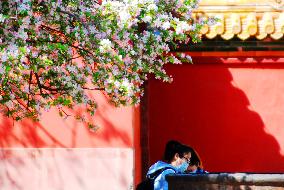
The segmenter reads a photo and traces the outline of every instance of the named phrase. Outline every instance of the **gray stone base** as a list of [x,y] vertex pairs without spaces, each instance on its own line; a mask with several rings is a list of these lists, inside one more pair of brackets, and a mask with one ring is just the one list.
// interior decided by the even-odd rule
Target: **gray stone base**
[[213,173],[209,174],[188,174],[168,175],[166,178],[169,184],[169,190],[284,190],[284,174],[255,174],[249,173]]

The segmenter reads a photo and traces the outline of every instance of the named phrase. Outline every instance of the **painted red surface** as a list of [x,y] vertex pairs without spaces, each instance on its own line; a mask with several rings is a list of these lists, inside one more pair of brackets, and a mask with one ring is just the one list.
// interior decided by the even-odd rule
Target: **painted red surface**
[[[81,123],[77,121],[72,117],[65,119],[61,118],[56,110],[52,110],[49,112],[43,112],[40,124],[26,120],[18,123],[4,117],[1,117],[0,128],[0,147],[50,147],[48,148],[57,147],[75,148],[84,147],[133,147],[133,127],[134,123],[133,115],[134,107],[123,107],[117,108],[110,104],[105,96],[100,93],[94,93],[93,96],[99,102],[98,109],[94,117],[87,118],[88,120],[96,124],[98,128],[97,132],[92,132],[85,126]],[[79,110],[68,110],[68,113],[73,114]]]
[[[0,164],[1,168],[0,177],[0,185],[3,190],[19,189],[42,190],[56,188],[72,190],[89,189],[100,189],[109,190],[116,189],[120,190],[129,189],[133,186],[134,179],[133,171],[135,167],[139,172],[139,165],[134,166],[134,162],[135,156],[139,157],[139,141],[134,142],[134,136],[139,131],[134,131],[135,128],[139,129],[138,114],[139,116],[138,108],[130,107],[123,107],[117,108],[110,104],[107,98],[102,93],[94,93],[93,96],[98,102],[98,109],[94,117],[86,118],[90,121],[94,122],[98,127],[97,132],[92,132],[85,126],[71,117],[64,119],[59,116],[57,111],[53,110],[42,114],[41,122],[37,123],[27,120],[20,122],[14,122],[6,117],[0,116]],[[73,114],[81,110],[68,110],[68,113]],[[135,177],[139,180],[139,174]],[[19,176],[24,174],[24,178]]]
[[[279,58],[263,57],[236,57],[234,62],[224,62],[229,57],[197,57],[193,58],[195,65],[170,65],[167,69],[168,73],[172,75],[174,79],[173,83],[167,84],[153,79],[149,82],[148,99],[149,154],[151,164],[161,158],[165,143],[171,139],[176,139],[192,146],[199,152],[205,167],[208,171],[217,172],[223,171],[232,172],[284,172],[284,67]],[[270,60],[269,64],[264,61]]]

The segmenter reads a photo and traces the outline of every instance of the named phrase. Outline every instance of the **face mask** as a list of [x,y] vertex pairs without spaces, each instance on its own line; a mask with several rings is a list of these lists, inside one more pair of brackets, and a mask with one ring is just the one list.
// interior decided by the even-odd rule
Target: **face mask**
[[176,167],[178,173],[184,173],[187,169],[189,165],[187,162],[183,162],[181,165],[177,166]]

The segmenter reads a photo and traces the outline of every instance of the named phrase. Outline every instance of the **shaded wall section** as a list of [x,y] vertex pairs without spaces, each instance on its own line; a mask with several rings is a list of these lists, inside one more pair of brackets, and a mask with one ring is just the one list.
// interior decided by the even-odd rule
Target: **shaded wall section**
[[[94,133],[81,123],[70,117],[66,119],[60,117],[55,109],[42,114],[41,122],[36,123],[29,120],[25,120],[20,122],[13,122],[12,120],[2,116],[0,118],[0,144],[1,148],[0,155],[0,183],[1,189],[7,190],[16,189],[22,190],[29,189],[31,190],[58,189],[78,190],[83,189],[117,189],[121,190],[130,189],[133,185],[135,176],[133,171],[135,167],[134,158],[139,155],[135,153],[136,145],[134,141],[134,126],[139,127],[139,122],[137,122],[137,113],[138,108],[130,107],[125,107],[117,108],[110,104],[105,96],[101,93],[94,93],[93,96],[98,102],[98,109],[94,117],[87,118],[87,120],[96,123],[97,129]],[[68,113],[73,114],[81,111],[79,110],[67,110]]]
[[17,149],[5,149],[0,151],[0,156],[1,160],[0,165],[0,181],[1,189],[10,190],[73,190],[83,190],[104,189],[108,190],[117,189],[130,189],[132,181],[132,173],[133,153],[131,148],[88,148],[73,149],[57,148],[37,149],[31,148],[25,149],[21,148]]
[[173,75],[174,81],[170,84],[165,84],[152,78],[148,85],[147,110],[148,118],[146,124],[148,128],[149,165],[162,157],[164,146],[167,141],[171,139],[176,139],[192,146],[197,150],[201,157],[205,168],[209,171],[216,172],[226,171],[227,172],[284,172],[284,76],[284,68],[282,64],[214,64],[211,58],[203,58],[202,63],[198,63],[197,57],[195,65],[170,65],[167,69],[169,74]]

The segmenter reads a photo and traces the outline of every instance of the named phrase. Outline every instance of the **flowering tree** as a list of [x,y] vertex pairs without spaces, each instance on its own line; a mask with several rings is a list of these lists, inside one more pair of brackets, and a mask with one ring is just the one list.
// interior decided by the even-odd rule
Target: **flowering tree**
[[89,113],[94,114],[97,102],[88,95],[88,90],[101,90],[107,94],[115,105],[138,104],[143,93],[142,84],[147,78],[147,74],[152,73],[158,79],[165,81],[172,81],[163,68],[164,63],[180,64],[186,60],[190,61],[190,57],[179,54],[171,55],[170,50],[176,48],[181,43],[195,42],[199,41],[199,30],[205,22],[192,19],[192,12],[197,6],[199,0],[133,0],[115,1],[107,0],[100,3],[93,0],[1,0],[0,7],[0,102],[3,107],[2,111],[7,115],[17,120],[27,117],[37,119],[42,109],[47,110],[53,107],[57,107],[61,115],[65,115],[64,107],[71,108],[79,104],[85,105]]

